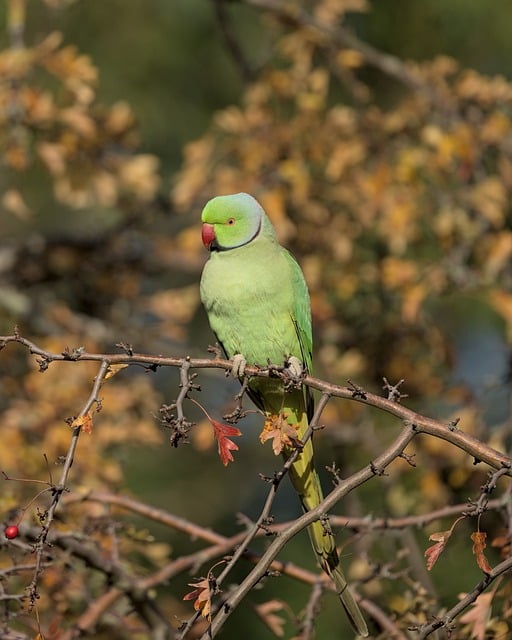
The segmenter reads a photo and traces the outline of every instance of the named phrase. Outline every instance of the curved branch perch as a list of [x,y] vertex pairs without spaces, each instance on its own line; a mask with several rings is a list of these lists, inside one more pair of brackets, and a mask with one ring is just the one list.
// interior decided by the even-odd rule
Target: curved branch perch
[[[114,365],[136,365],[152,371],[160,367],[172,367],[180,369],[180,393],[175,404],[178,422],[189,425],[183,412],[183,403],[194,388],[192,369],[232,369],[232,362],[221,358],[177,358],[134,353],[131,348],[121,346],[123,353],[89,353],[81,348],[65,349],[60,353],[49,352],[23,336],[16,330],[12,335],[0,337],[0,350],[12,343],[19,344],[35,356],[42,373],[54,362],[97,362],[99,366],[90,394],[75,423],[60,480],[52,489],[52,499],[42,531],[34,537],[36,554],[33,577],[29,590],[31,601],[37,599],[37,580],[46,564],[45,550],[48,542],[61,547],[98,571],[107,571],[110,583],[108,590],[93,602],[80,618],[81,628],[91,628],[112,603],[122,597],[128,597],[148,627],[163,637],[173,633],[160,613],[141,594],[183,571],[214,560],[238,547],[216,580],[219,587],[240,557],[248,558],[255,565],[237,587],[230,589],[222,605],[216,612],[203,640],[215,637],[231,614],[260,580],[271,570],[278,571],[313,585],[318,585],[318,575],[291,564],[279,562],[276,557],[290,539],[314,521],[322,518],[347,494],[376,476],[382,475],[395,459],[406,456],[405,449],[417,436],[423,434],[444,440],[474,458],[475,463],[483,462],[494,470],[476,502],[444,508],[426,515],[391,519],[380,518],[372,519],[333,517],[332,523],[358,530],[397,528],[423,524],[434,519],[458,514],[478,516],[488,508],[503,509],[504,498],[488,499],[499,477],[512,475],[512,459],[461,430],[453,423],[448,424],[422,415],[403,406],[395,394],[384,397],[370,393],[349,382],[347,386],[339,386],[311,376],[305,377],[302,383],[320,392],[322,396],[306,437],[310,437],[329,398],[336,397],[356,402],[387,412],[400,420],[402,427],[395,439],[383,452],[350,477],[340,480],[319,506],[293,521],[268,528],[276,536],[262,555],[248,549],[253,538],[262,534],[262,525],[269,514],[278,487],[298,450],[284,464],[271,484],[263,510],[255,523],[242,533],[228,538],[173,515],[126,498],[98,492],[82,495],[65,495],[69,474],[82,428],[78,418],[86,416],[98,401],[99,388]],[[98,561],[99,555],[77,542],[49,534],[58,505],[82,501],[98,501],[128,509],[206,542],[211,546],[189,555],[177,558],[147,577],[128,579],[122,567],[112,560],[108,563]],[[489,574],[460,602],[443,617],[418,629],[419,637],[424,638],[437,629],[447,625],[493,581],[511,568],[509,561],[504,561]],[[403,637],[393,621],[373,603],[364,598],[359,598],[362,607],[397,637]],[[244,372],[249,377],[286,377],[286,366],[270,364],[266,366],[248,366]],[[185,628],[191,627],[194,621],[191,617]],[[238,397],[238,409],[241,414],[241,397]],[[318,586],[312,602],[319,596]]]

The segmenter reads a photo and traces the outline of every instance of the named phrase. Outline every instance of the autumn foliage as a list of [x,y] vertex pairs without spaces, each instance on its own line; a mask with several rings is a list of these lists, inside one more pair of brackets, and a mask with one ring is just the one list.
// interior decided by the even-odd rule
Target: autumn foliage
[[[326,582],[310,557],[304,519],[287,492],[286,465],[278,454],[300,446],[284,415],[263,419],[237,384],[221,374],[230,367],[215,349],[199,304],[198,279],[205,258],[200,239],[200,211],[208,197],[247,190],[263,204],[284,243],[300,261],[310,290],[314,324],[314,376],[307,379],[321,408],[314,430],[317,464],[329,503],[325,510],[339,542],[344,566],[375,638],[499,639],[512,635],[510,468],[512,296],[512,84],[503,76],[489,76],[444,55],[414,63],[381,52],[357,36],[350,18],[373,9],[363,0],[280,1],[244,0],[236,4],[260,29],[263,65],[252,61],[232,20],[232,3],[215,0],[216,28],[243,80],[238,100],[213,112],[204,134],[185,145],[180,170],[168,170],[162,158],[145,146],[134,109],[122,95],[109,105],[100,96],[102,67],[57,28],[25,30],[32,11],[64,13],[84,1],[46,0],[35,9],[23,0],[5,2],[3,48],[0,52],[1,230],[7,240],[0,250],[0,398],[1,449],[0,636],[6,640],[94,638],[170,638],[225,637],[327,639],[349,633]],[[252,375],[282,375],[282,363],[248,363]]]

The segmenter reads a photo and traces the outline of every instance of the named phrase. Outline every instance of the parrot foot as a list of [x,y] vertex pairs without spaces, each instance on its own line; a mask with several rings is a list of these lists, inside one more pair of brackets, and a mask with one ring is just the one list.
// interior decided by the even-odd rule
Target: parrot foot
[[231,375],[235,378],[243,378],[245,373],[245,368],[247,364],[247,360],[245,358],[242,354],[235,354],[232,359],[232,363]]
[[294,380],[299,381],[303,374],[304,369],[302,363],[297,357],[293,356],[289,356],[287,360],[287,369],[289,374]]

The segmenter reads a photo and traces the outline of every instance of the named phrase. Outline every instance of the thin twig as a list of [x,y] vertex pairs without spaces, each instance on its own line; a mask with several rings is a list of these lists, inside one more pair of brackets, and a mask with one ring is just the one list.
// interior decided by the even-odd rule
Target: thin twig
[[124,592],[117,587],[112,587],[104,593],[93,600],[86,609],[77,619],[72,628],[62,631],[59,636],[59,640],[74,640],[83,636],[88,631],[95,628],[104,613],[109,610],[117,600],[124,596]]
[[217,20],[220,27],[220,31],[224,39],[225,45],[240,73],[244,82],[249,83],[255,79],[255,73],[248,61],[244,52],[236,36],[230,20],[228,12],[226,10],[226,4],[225,0],[213,0],[214,9]]
[[[217,579],[219,586],[243,554],[253,539],[261,530],[263,525],[268,519],[280,484],[285,476],[300,453],[301,448],[297,447],[287,459],[282,468],[274,477],[262,510],[258,518],[248,533],[244,541],[237,549],[231,560]],[[309,440],[325,406],[329,398],[325,393],[319,402],[314,415],[301,441],[302,446]]]
[[[59,483],[52,488],[52,501],[45,514],[45,520],[35,545],[35,550],[36,566],[31,582],[28,587],[28,591],[31,605],[33,607],[38,597],[38,591],[37,586],[39,577],[43,569],[43,555],[47,542],[48,535],[55,517],[56,510],[59,504],[62,494],[66,491],[68,478],[73,462],[82,427],[79,425],[74,428],[64,463]],[[91,409],[93,404],[97,403],[99,391],[108,369],[108,362],[104,359],[100,366],[94,382],[92,390],[88,399],[78,417],[86,416]]]
[[430,624],[422,626],[419,630],[418,640],[422,640],[438,629],[445,627],[446,628],[450,626],[458,615],[459,615],[470,605],[475,602],[478,596],[486,590],[488,586],[500,576],[512,571],[512,558],[508,558],[499,564],[477,584],[476,584],[472,590],[468,593],[441,618],[435,620]]
[[298,638],[301,640],[313,640],[315,633],[314,622],[317,616],[319,607],[319,601],[325,589],[325,581],[318,580],[313,586],[305,610],[301,628]]
[[[96,502],[102,504],[110,504],[128,510],[190,536],[191,538],[203,540],[211,545],[188,556],[183,556],[172,561],[150,577],[144,578],[141,583],[145,588],[151,588],[192,567],[198,567],[228,553],[243,542],[247,535],[245,531],[230,537],[225,537],[206,527],[202,527],[190,521],[165,511],[140,502],[126,496],[104,492],[93,491],[87,494],[69,494],[63,497],[63,503],[67,505],[83,502]],[[278,572],[305,583],[314,584],[318,579],[318,573],[306,570],[290,561],[282,562],[275,560],[269,568],[273,571]],[[244,558],[254,563],[258,562],[261,555],[247,548],[244,553]],[[269,526],[270,531],[277,533],[288,527],[290,522]],[[260,528],[256,536],[265,536],[266,532]]]

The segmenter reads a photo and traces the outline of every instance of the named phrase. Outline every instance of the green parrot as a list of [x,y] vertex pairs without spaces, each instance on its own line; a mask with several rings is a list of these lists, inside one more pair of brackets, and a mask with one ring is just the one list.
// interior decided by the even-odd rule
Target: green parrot
[[[312,361],[312,335],[309,293],[300,267],[290,253],[279,244],[273,227],[263,209],[253,197],[245,193],[214,197],[207,203],[202,213],[202,241],[211,253],[202,273],[200,288],[201,299],[207,313],[210,325],[227,357],[233,360],[233,375],[242,377],[246,361],[252,364],[281,363],[286,360],[293,376],[299,376],[304,368],[310,373]],[[313,398],[309,388],[298,388],[285,392],[281,379],[255,377],[250,380],[248,392],[252,400],[267,418],[268,429],[281,429],[284,436],[281,450],[286,459],[294,450],[293,439],[285,437],[292,432],[297,440],[304,436],[313,413]],[[368,634],[366,623],[341,570],[334,537],[328,522],[315,521],[308,529],[312,545],[322,568],[334,582],[337,592],[355,631],[365,638]],[[310,438],[288,472],[305,511],[315,508],[323,499],[320,481],[313,464],[313,446]]]

